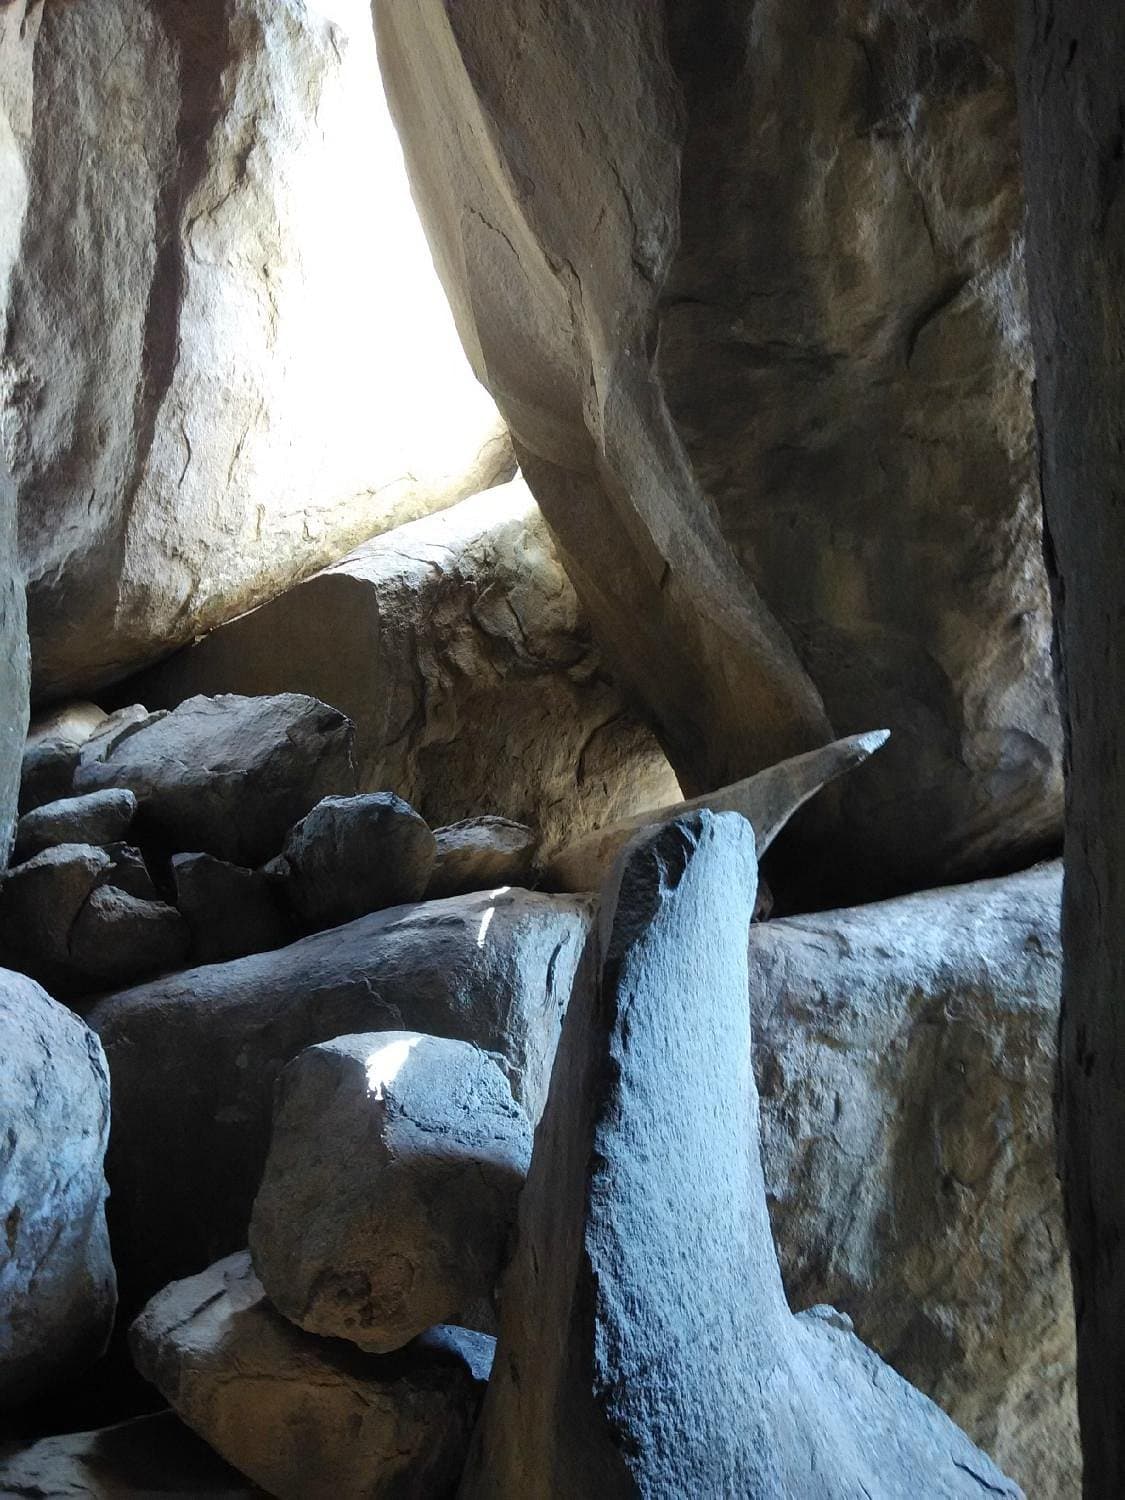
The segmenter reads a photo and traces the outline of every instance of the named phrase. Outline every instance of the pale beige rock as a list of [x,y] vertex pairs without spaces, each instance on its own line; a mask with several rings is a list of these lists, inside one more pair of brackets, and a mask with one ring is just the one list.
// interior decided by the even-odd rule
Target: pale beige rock
[[641,828],[667,822],[703,807],[714,812],[735,812],[745,817],[754,828],[759,858],[764,854],[797,810],[832,782],[863,762],[884,746],[888,738],[887,731],[874,731],[845,739],[767,769],[748,779],[693,800],[647,812],[593,833],[561,848],[548,862],[543,874],[544,885],[553,890],[586,891],[597,890],[607,877],[618,855]]
[[[30,185],[30,210],[13,254],[12,315],[0,360],[0,433],[20,491],[20,543],[29,578],[36,695],[55,695],[109,681],[270,596],[375,533],[511,476],[511,449],[493,405],[468,368],[420,232],[378,78],[369,8],[359,0],[102,0],[96,5],[48,5],[40,5],[5,7],[12,47],[33,55],[34,122],[15,157]],[[15,34],[26,10],[30,26],[22,42]]]
[[305,691],[344,710],[356,725],[356,758],[361,790],[395,790],[435,827],[483,814],[501,816],[533,826],[547,849],[604,824],[679,798],[679,784],[650,732],[628,710],[590,641],[588,624],[527,487],[520,479],[379,538],[336,566],[202,641],[130,685],[151,705],[171,706],[196,693]]
[[805,876],[846,870],[850,891],[900,889],[1008,866],[1058,839],[1062,807],[1061,734],[1050,664],[1050,608],[1042,561],[1020,244],[1022,217],[1013,81],[1012,3],[889,8],[882,0],[834,0],[818,5],[578,0],[385,0],[376,7],[382,61],[423,218],[470,357],[510,423],[523,469],[560,544],[562,558],[619,677],[650,712],[689,797],[731,783],[779,760],[876,723],[892,729],[892,748],[840,797],[802,821]]

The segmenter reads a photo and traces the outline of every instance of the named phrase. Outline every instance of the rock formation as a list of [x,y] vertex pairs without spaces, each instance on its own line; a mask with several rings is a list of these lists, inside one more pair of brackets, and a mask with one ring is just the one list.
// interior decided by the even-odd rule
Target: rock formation
[[363,1355],[338,1340],[319,1340],[292,1327],[269,1306],[244,1254],[230,1257],[202,1274],[170,1286],[154,1299],[131,1329],[131,1343],[140,1369],[163,1393],[180,1416],[229,1461],[279,1500],[337,1500],[352,1496],[373,1500],[433,1500],[453,1494],[491,1364],[493,1340],[454,1328],[431,1330],[400,1353],[379,1359]]
[[1090,7],[1077,0],[1023,0],[1023,31],[1019,74],[1028,203],[1028,263],[1038,376],[1040,455],[1068,743],[1067,874],[1063,926],[1065,970],[1060,1038],[1060,1153],[1073,1267],[1078,1331],[1078,1390],[1083,1442],[1085,1496],[1105,1500],[1125,1492],[1125,1268],[1119,1248],[1125,1229],[1125,1188],[1120,1167],[1125,1111],[1120,1082],[1125,1061],[1120,1012],[1125,995],[1125,711],[1125,630],[1125,510],[1123,506],[1125,286],[1125,199],[1123,195],[1125,15],[1119,6]]
[[215,633],[140,679],[129,689],[157,707],[174,707],[193,694],[305,692],[342,709],[355,723],[359,790],[394,790],[436,827],[479,815],[499,815],[533,826],[549,848],[617,819],[678,799],[679,785],[650,732],[628,711],[590,641],[589,627],[541,517],[522,480],[375,539],[337,565]]
[[484,816],[455,823],[435,830],[436,860],[427,891],[428,898],[436,899],[477,890],[507,886],[526,886],[532,879],[537,840],[533,829],[505,818]]
[[368,8],[345,0],[307,6],[294,0],[107,0],[91,7],[18,3],[5,8],[6,47],[29,73],[15,138],[5,145],[26,177],[28,208],[22,231],[5,221],[2,260],[13,263],[0,412],[6,455],[19,491],[20,544],[28,577],[35,686],[39,697],[95,687],[155,658],[342,555],[363,538],[511,476],[511,454],[492,405],[467,368],[417,226],[396,140],[381,96]]
[[106,1192],[103,1164],[109,1127],[109,1079],[101,1045],[86,1025],[24,976],[0,969],[0,1095],[4,1140],[0,1162],[0,1221],[4,1235],[4,1252],[0,1260],[0,1409],[26,1403],[51,1384],[81,1373],[102,1353],[113,1323],[116,1289],[104,1211]]
[[531,1152],[531,1127],[496,1062],[469,1044],[400,1031],[337,1038],[306,1050],[284,1069],[278,1081],[270,1148],[248,1232],[254,1267],[274,1307],[307,1332],[349,1340],[368,1353],[391,1353],[436,1324],[450,1323],[495,1332],[493,1301]]
[[886,724],[892,749],[844,792],[838,819],[805,824],[805,841],[846,857],[849,893],[900,889],[993,871],[1056,841],[1062,820],[1061,735],[1050,670],[1050,607],[1042,562],[1030,398],[1032,372],[1019,253],[1021,221],[1010,4],[892,15],[882,4],[673,6],[645,0],[573,0],[529,9],[517,0],[378,0],[380,54],[420,208],[465,348],[511,426],[522,468],[560,544],[560,554],[617,675],[648,709],[689,797],[850,732]]
[[738,815],[701,811],[639,837],[623,857],[602,896],[598,925],[578,978],[520,1211],[518,1246],[503,1291],[501,1332],[492,1382],[461,1492],[463,1500],[716,1495],[840,1497],[1021,1495],[949,1420],[862,1345],[839,1314],[824,1306],[794,1317],[786,1302],[766,1211],[749,1043],[746,937],[755,902],[756,863],[752,830]]

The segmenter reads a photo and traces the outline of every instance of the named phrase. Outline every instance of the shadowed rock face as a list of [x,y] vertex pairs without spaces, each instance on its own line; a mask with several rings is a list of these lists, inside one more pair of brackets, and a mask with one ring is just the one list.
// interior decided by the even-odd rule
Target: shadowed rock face
[[624,855],[602,896],[598,924],[579,972],[521,1205],[516,1252],[502,1292],[502,1322],[493,1377],[461,1493],[464,1500],[522,1500],[749,1495],[771,1500],[815,1494],[821,1500],[1022,1495],[946,1416],[858,1342],[843,1316],[824,1306],[794,1317],[785,1298],[768,1219],[759,1145],[758,1099],[750,1064],[746,939],[754,905],[757,873],[752,830],[741,816],[701,811],[639,838]]
[[355,0],[109,0],[94,6],[20,4],[4,14],[29,12],[27,122],[18,153],[30,188],[30,208],[13,252],[12,311],[4,339],[0,423],[20,498],[20,548],[28,576],[36,696],[47,697],[111,681],[341,556],[363,538],[486,487],[512,472],[511,449],[491,402],[472,377],[430,266],[379,87],[369,9]]
[[378,0],[381,56],[421,210],[467,351],[509,420],[525,471],[615,670],[650,711],[688,796],[737,781],[768,764],[875,724],[892,729],[891,748],[842,794],[837,819],[803,818],[803,843],[847,853],[851,889],[884,892],[992,871],[1052,843],[1061,827],[1061,742],[1049,660],[1050,611],[1042,566],[1029,393],[1032,374],[1019,257],[1021,210],[1011,69],[1011,5],[926,3],[897,16],[876,0],[818,5],[556,0],[529,9],[518,0]]

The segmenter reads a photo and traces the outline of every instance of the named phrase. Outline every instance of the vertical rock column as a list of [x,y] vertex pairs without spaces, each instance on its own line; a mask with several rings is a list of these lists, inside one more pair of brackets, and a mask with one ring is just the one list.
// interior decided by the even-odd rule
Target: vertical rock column
[[1125,1184],[1121,1169],[1125,1108],[1121,1079],[1125,1059],[1125,714],[1125,74],[1125,11],[1075,0],[1025,0],[1020,83],[1029,219],[1029,277],[1037,361],[1042,480],[1056,605],[1062,692],[1069,733],[1060,1108],[1061,1154],[1077,1313],[1079,1403],[1087,1497],[1115,1497],[1125,1493]]

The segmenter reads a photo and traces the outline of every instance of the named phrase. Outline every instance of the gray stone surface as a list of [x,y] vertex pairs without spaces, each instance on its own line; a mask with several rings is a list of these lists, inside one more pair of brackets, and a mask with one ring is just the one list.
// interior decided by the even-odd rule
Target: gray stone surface
[[5,1236],[0,1265],[0,1409],[29,1401],[58,1384],[80,1375],[101,1353],[113,1322],[116,1301],[115,1280],[104,1211],[106,1191],[103,1163],[110,1122],[109,1077],[99,1040],[82,1021],[23,975],[0,969],[0,1113],[5,1137],[0,1162],[0,1220]]
[[89,989],[117,986],[183,967],[188,958],[190,931],[177,909],[164,903],[143,898],[108,883],[95,887],[82,907],[69,934],[68,959]]
[[529,7],[521,0],[387,0],[375,8],[382,62],[422,216],[468,352],[512,428],[519,458],[612,668],[635,701],[646,703],[689,798],[848,733],[883,724],[895,737],[866,777],[843,789],[838,821],[802,820],[808,873],[845,874],[835,898],[994,873],[1058,840],[1062,815],[1062,739],[1050,661],[1051,612],[1043,563],[1031,394],[1033,371],[1020,252],[1023,217],[1014,87],[1014,3],[890,7],[882,0],[749,4],[744,0],[572,0]]
[[155,713],[106,740],[95,754],[87,756],[96,742],[87,744],[74,784],[80,793],[111,787],[127,787],[137,795],[143,827],[176,851],[203,851],[239,864],[255,865],[277,854],[289,828],[325,794],[354,792],[355,772],[351,757],[353,731],[349,720],[337,710],[299,694],[282,694],[250,699],[233,695],[188,700],[172,713]]
[[191,960],[196,964],[216,963],[282,947],[292,936],[273,883],[263,872],[232,865],[208,854],[176,854],[170,863],[176,892],[176,905],[191,931]]
[[527,886],[532,878],[537,840],[534,830],[511,820],[494,816],[480,816],[435,829],[436,860],[426,895],[431,899],[508,886]]
[[341,1341],[318,1339],[288,1324],[268,1303],[244,1253],[230,1257],[201,1274],[167,1287],[150,1302],[131,1330],[130,1341],[138,1368],[157,1386],[181,1417],[223,1456],[279,1500],[448,1500],[453,1495],[491,1364],[493,1339],[456,1328],[434,1328],[397,1355],[367,1357]]
[[1056,1163],[1053,1099],[1061,960],[1059,932],[1060,866],[1048,865],[1023,874],[856,908],[769,922],[750,931],[749,964],[755,1067],[761,1095],[762,1154],[773,1229],[789,1299],[795,1307],[829,1301],[851,1316],[860,1337],[945,1410],[1038,1500],[1070,1500],[1080,1492],[1071,1289]]
[[701,810],[635,841],[602,894],[600,912],[567,1015],[548,1104],[521,1204],[517,1248],[502,1294],[502,1325],[494,1373],[461,1493],[464,1500],[492,1497],[672,1497],[724,1495],[835,1500],[1022,1495],[937,1407],[879,1361],[828,1307],[793,1317],[786,1300],[768,1220],[757,1129],[758,1100],[750,1060],[746,940],[755,900],[756,864],[752,828],[738,816]]
[[179,1495],[191,1500],[253,1500],[266,1494],[228,1465],[169,1411],[94,1431],[52,1436],[27,1445],[0,1445],[0,1495],[27,1500],[153,1500],[162,1495]]
[[270,953],[194,970],[105,998],[89,1014],[106,1047],[113,1084],[113,1128],[108,1169],[112,1190],[110,1221],[122,1292],[131,1307],[169,1281],[245,1244],[251,1208],[266,1158],[275,1079],[283,1066],[306,1047],[339,1035],[405,1028],[466,1041],[496,1055],[532,1122],[542,1111],[562,1017],[590,915],[585,900],[510,892],[473,895],[377,913]]
[[831,783],[862,764],[886,744],[887,731],[872,731],[842,740],[767,768],[750,778],[692,800],[640,814],[564,845],[546,863],[542,879],[550,890],[589,891],[598,889],[607,877],[618,855],[640,829],[668,821],[700,808],[742,814],[754,828],[760,858],[798,810]]
[[20,777],[19,812],[25,814],[45,804],[70,797],[73,789],[73,780],[79,761],[79,745],[66,740],[48,738],[26,746],[22,757]]
[[382,99],[368,8],[352,1],[118,0],[64,7],[20,1],[5,7],[28,83],[5,154],[30,203],[22,225],[7,195],[0,268],[12,261],[11,312],[5,323],[0,431],[20,496],[20,543],[29,579],[36,695],[41,698],[115,679],[342,556],[363,538],[511,477],[511,449],[491,401],[470,373],[418,226],[394,132]]
[[531,1127],[496,1062],[470,1044],[406,1031],[343,1037],[307,1049],[284,1069],[278,1081],[270,1148],[248,1232],[254,1267],[274,1307],[307,1332],[348,1339],[368,1353],[390,1353],[437,1323],[450,1323],[495,1332],[494,1298],[531,1152]]
[[155,705],[171,707],[195,693],[302,691],[341,708],[355,721],[359,790],[394,789],[436,827],[483,814],[500,815],[535,827],[545,845],[553,846],[612,820],[678,799],[680,788],[650,729],[628,708],[592,640],[590,627],[527,485],[518,480],[366,543],[342,562],[188,648],[139,679],[135,689]]
[[434,835],[420,814],[391,792],[374,792],[350,797],[325,797],[288,832],[281,852],[285,894],[300,924],[308,931],[337,926],[377,910],[417,901],[426,893],[436,854]]
[[113,788],[48,803],[22,815],[17,826],[14,858],[17,862],[28,859],[55,845],[66,844],[85,844],[102,846],[124,841],[138,806],[134,794],[126,788]]

